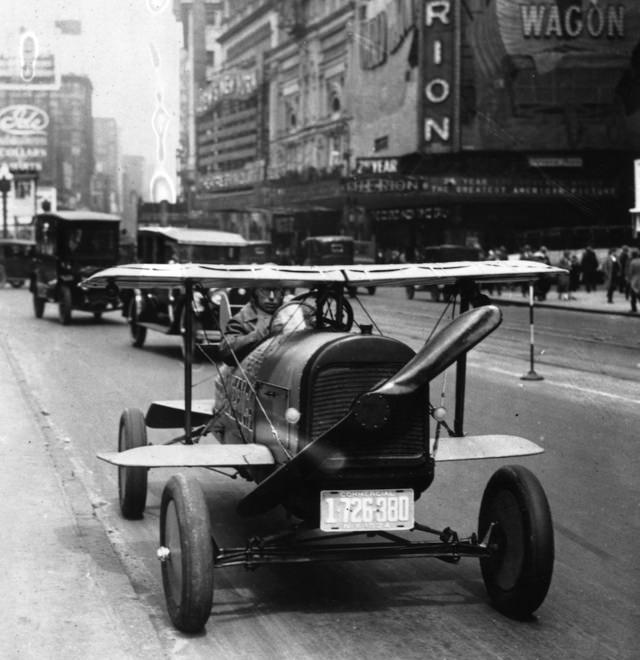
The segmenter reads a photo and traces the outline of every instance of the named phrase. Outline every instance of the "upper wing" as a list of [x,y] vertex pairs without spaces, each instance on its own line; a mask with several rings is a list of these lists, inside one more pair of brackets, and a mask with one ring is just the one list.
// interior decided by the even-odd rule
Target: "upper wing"
[[541,276],[566,272],[560,269],[536,261],[495,261],[428,263],[417,264],[306,266],[250,265],[168,264],[133,264],[113,267],[96,273],[83,282],[83,286],[102,288],[114,283],[122,288],[175,287],[189,281],[207,288],[275,286],[290,287],[315,287],[321,284],[340,284],[361,286],[451,284],[459,280],[469,280],[491,282],[527,281],[536,279]]

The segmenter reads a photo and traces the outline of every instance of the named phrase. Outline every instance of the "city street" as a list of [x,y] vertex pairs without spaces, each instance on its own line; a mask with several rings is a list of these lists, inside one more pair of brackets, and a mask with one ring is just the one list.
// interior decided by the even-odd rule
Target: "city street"
[[[523,623],[502,617],[489,606],[477,562],[467,559],[454,566],[429,559],[266,567],[254,572],[233,568],[216,571],[213,610],[204,635],[192,637],[174,631],[166,613],[159,565],[157,561],[159,499],[170,470],[151,471],[146,514],[142,521],[124,521],[118,512],[116,468],[96,459],[95,452],[116,449],[119,414],[127,407],[146,409],[152,400],[181,398],[183,381],[179,338],[151,332],[143,349],[132,348],[125,320],[116,311],[97,321],[89,314],[75,313],[71,326],[60,325],[56,306],[48,305],[41,320],[34,318],[30,295],[25,288],[0,290],[0,341],[12,369],[2,377],[19,380],[27,406],[39,426],[49,429],[41,451],[48,452],[71,498],[86,498],[105,532],[100,542],[114,548],[144,615],[152,623],[166,657],[175,658],[543,658],[633,658],[640,644],[640,563],[634,541],[640,531],[637,442],[640,425],[640,343],[637,318],[546,309],[536,310],[535,369],[544,379],[530,382],[520,378],[530,370],[528,308],[505,306],[503,325],[468,356],[466,433],[507,433],[525,436],[545,447],[545,454],[513,460],[530,468],[541,480],[550,502],[555,528],[556,562],[550,592],[534,618]],[[434,484],[417,503],[416,518],[435,527],[450,526],[464,536],[476,530],[479,501],[488,478],[505,460],[439,464]],[[247,537],[280,529],[284,518],[279,512],[245,520],[235,516],[235,505],[252,485],[204,470],[197,472],[209,500],[214,535],[219,542],[242,544]],[[375,296],[360,297],[382,331],[419,348],[444,307],[419,294],[409,302],[403,289],[379,289]],[[211,398],[213,367],[205,364],[194,369],[195,398]],[[452,418],[453,373],[432,383],[431,398],[439,400],[444,389]],[[17,491],[13,508],[19,514],[21,495]],[[165,436],[152,430],[151,442]],[[76,521],[81,535],[85,522]]]

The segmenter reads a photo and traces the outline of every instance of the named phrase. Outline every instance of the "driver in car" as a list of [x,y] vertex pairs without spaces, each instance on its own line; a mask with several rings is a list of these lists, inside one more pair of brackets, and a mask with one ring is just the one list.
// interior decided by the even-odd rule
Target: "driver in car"
[[284,299],[284,290],[280,288],[259,287],[252,290],[250,301],[243,306],[227,323],[220,349],[220,357],[225,364],[234,366],[250,353],[256,346],[269,336],[271,323],[273,315],[282,304]]

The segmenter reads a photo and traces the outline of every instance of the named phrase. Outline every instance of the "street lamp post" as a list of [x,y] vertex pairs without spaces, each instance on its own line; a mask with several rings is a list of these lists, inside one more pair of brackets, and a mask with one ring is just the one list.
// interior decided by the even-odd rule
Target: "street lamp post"
[[0,192],[2,195],[2,205],[3,227],[3,238],[8,238],[7,213],[7,195],[11,188],[11,183],[14,178],[5,162],[0,167]]

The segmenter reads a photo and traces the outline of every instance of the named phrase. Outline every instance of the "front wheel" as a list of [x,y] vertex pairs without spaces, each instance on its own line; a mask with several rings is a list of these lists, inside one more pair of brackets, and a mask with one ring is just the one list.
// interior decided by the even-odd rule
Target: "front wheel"
[[162,493],[160,517],[160,545],[159,556],[162,562],[162,577],[167,609],[172,622],[178,630],[187,633],[196,633],[202,630],[209,618],[213,600],[214,581],[213,577],[215,545],[212,537],[209,513],[201,487],[195,478],[177,474],[170,479]]
[[554,560],[554,539],[551,515],[546,495],[538,479],[526,468],[516,465],[501,467],[492,476],[487,485],[482,498],[479,516],[479,538],[483,539],[492,524],[488,544],[492,554],[480,560],[482,576],[491,601],[497,610],[510,617],[520,619],[530,616],[544,601],[550,585]]
[[[147,467],[118,467],[118,484],[120,508],[124,519],[138,519],[142,518],[146,503],[148,472]],[[147,445],[147,439],[145,419],[141,410],[134,408],[129,408],[124,410],[121,416],[119,427],[118,450],[120,452]]]
[[72,307],[72,293],[70,287],[66,286],[62,286],[60,289],[59,306],[59,316],[60,320],[63,325],[68,325],[71,323]]

